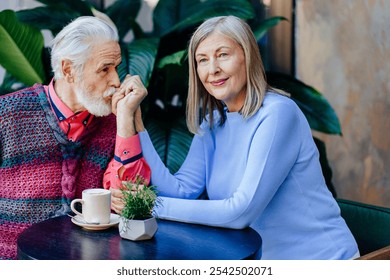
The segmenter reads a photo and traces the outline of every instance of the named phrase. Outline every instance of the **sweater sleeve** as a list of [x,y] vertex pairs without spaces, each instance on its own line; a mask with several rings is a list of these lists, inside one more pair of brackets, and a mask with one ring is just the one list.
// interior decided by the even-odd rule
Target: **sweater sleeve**
[[205,162],[203,148],[203,144],[201,140],[198,136],[194,137],[187,156],[181,167],[175,174],[171,174],[168,168],[164,164],[156,151],[148,134],[146,131],[139,133],[142,146],[143,154],[151,169],[151,184],[157,186],[159,195],[178,198],[191,199],[196,199],[205,190]]
[[[248,226],[263,212],[267,205],[271,201],[296,162],[300,147],[300,119],[297,108],[289,103],[277,103],[271,106],[264,112],[264,116],[253,137],[248,153],[247,165],[243,171],[242,179],[235,191],[230,197],[212,200],[191,200],[174,197],[176,187],[170,192],[164,191],[160,206],[156,208],[156,215],[161,218],[185,222],[232,228],[243,228]],[[204,159],[201,155],[201,144],[194,143],[194,149],[189,154],[181,171],[184,175],[180,180],[185,181],[194,188],[199,183],[203,183],[203,180],[194,181],[194,178],[186,176],[188,170],[197,171],[199,176],[203,175],[198,164],[204,169]],[[222,176],[229,176],[226,170],[212,170],[209,172],[220,172]],[[164,174],[172,184],[175,184],[175,177]],[[243,149],[243,147],[236,146],[231,148]],[[194,141],[201,141],[201,138],[194,138]],[[155,168],[152,166],[152,174]],[[206,145],[211,143],[202,143]]]

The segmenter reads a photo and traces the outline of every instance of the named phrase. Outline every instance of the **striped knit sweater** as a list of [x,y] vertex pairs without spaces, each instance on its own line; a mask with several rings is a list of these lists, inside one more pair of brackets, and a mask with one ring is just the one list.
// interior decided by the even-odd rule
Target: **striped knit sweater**
[[116,131],[116,120],[114,115],[100,118],[95,117],[78,142],[70,142],[59,126],[56,117],[52,112],[42,85],[34,85],[33,87],[9,94],[0,97],[0,259],[16,259],[16,241],[19,234],[30,225],[54,216],[62,215],[69,211],[69,202],[76,197],[81,197],[81,193],[84,189],[102,187],[103,174],[114,154]]

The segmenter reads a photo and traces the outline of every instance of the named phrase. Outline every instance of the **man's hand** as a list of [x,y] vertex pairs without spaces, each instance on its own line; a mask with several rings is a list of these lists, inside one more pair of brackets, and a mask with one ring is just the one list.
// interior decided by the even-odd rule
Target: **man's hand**
[[132,76],[128,74],[119,89],[114,95],[112,99],[112,109],[113,113],[117,116],[117,132],[119,136],[126,138],[132,136],[136,134],[136,130],[134,124],[134,116],[142,101],[147,95],[147,90],[138,75]]

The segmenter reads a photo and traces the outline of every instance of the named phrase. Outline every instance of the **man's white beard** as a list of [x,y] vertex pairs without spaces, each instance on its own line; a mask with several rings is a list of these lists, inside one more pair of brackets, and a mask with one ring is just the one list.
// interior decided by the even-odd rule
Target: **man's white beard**
[[80,87],[77,87],[76,92],[77,97],[79,102],[92,114],[99,117],[106,116],[107,116],[112,113],[111,101],[107,103],[104,99],[104,97],[110,96],[114,94],[116,90],[116,89],[112,87],[107,90],[100,96],[94,96],[92,93],[88,92],[84,85],[84,83],[81,83]]

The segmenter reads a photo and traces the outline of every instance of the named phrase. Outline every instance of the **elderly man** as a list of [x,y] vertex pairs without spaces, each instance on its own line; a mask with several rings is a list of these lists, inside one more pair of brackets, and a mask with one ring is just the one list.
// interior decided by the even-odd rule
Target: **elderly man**
[[52,43],[51,61],[54,77],[49,86],[37,84],[32,87],[0,97],[0,259],[16,259],[16,241],[19,234],[30,225],[54,216],[66,214],[69,210],[69,202],[76,197],[80,197],[85,188],[120,187],[121,181],[132,180],[139,175],[150,179],[150,169],[142,156],[140,143],[134,127],[134,114],[147,92],[139,77],[128,75],[121,85],[117,72],[117,67],[121,62],[121,52],[116,31],[104,21],[94,17],[81,17],[68,24],[54,39]]

